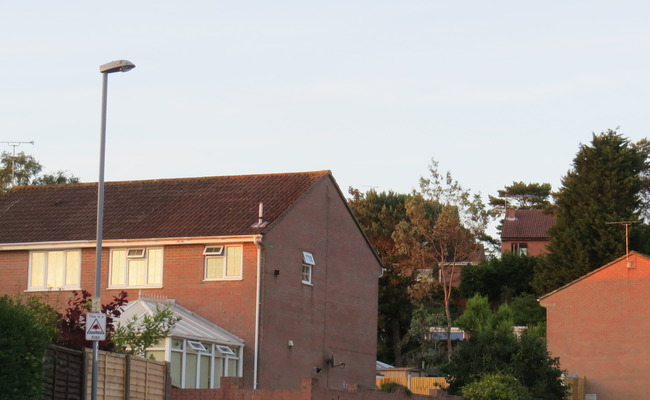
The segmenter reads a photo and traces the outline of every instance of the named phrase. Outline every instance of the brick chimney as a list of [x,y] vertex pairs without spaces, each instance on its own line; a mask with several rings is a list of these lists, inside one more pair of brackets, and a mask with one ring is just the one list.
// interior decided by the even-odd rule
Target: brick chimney
[[516,208],[507,208],[506,211],[506,220],[508,220],[513,221],[517,219],[515,215]]

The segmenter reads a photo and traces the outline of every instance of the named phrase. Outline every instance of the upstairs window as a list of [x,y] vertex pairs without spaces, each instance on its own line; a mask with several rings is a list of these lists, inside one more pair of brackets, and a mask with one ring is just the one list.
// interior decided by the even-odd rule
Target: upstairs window
[[516,254],[519,255],[528,255],[528,248],[527,243],[512,243],[511,246],[511,251]]
[[115,249],[111,251],[111,265],[109,281],[109,287],[113,288],[132,287],[162,287],[163,263],[163,248],[135,248],[133,249]]
[[67,290],[80,289],[80,266],[81,254],[80,250],[64,250],[60,251],[34,251],[30,253],[30,260],[28,290],[47,290],[60,289]]
[[235,246],[207,246],[203,253],[205,257],[205,263],[204,280],[235,280],[242,279],[242,246],[237,245]]
[[315,262],[313,255],[309,252],[303,251],[302,275],[302,283],[305,284],[312,285],[312,281],[313,269]]

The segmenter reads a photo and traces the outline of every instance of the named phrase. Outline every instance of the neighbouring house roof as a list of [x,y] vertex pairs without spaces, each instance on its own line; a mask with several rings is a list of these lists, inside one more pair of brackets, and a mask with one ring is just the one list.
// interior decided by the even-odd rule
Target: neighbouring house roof
[[184,308],[172,300],[162,300],[146,298],[140,298],[129,303],[115,322],[119,325],[135,318],[140,319],[145,315],[152,315],[156,313],[158,307],[163,307],[169,304],[174,317],[181,319],[176,323],[169,336],[192,340],[203,341],[226,345],[231,345],[241,347],[245,342],[241,339],[202,317]]
[[[103,236],[104,240],[119,239],[173,238],[191,237],[252,235],[261,234],[280,218],[307,192],[318,182],[332,174],[328,171],[310,172],[151,180],[112,182],[105,183],[105,195]],[[0,197],[0,242],[5,244],[34,242],[92,240],[96,239],[97,182],[76,184],[14,187]],[[258,221],[259,202],[263,203],[263,220],[269,224],[264,227],[253,227]]]
[[380,370],[389,369],[395,368],[395,367],[389,364],[376,360],[376,370]]
[[518,240],[549,240],[548,230],[555,225],[555,217],[540,210],[514,210],[514,218],[506,218],[503,222],[501,237],[501,241]]
[[538,300],[540,303],[548,298],[561,291],[580,282],[581,281],[610,267],[617,264],[623,260],[627,259],[631,256],[636,256],[644,258],[650,260],[650,256],[634,251],[630,251],[629,254],[622,256],[611,262],[584,275],[574,280],[555,290],[540,297]]

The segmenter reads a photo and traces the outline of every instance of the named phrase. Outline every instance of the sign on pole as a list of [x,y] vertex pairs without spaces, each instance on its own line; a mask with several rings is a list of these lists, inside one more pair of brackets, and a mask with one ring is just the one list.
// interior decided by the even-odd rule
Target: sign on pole
[[90,313],[86,315],[86,340],[91,341],[101,341],[106,340],[106,315],[101,313]]

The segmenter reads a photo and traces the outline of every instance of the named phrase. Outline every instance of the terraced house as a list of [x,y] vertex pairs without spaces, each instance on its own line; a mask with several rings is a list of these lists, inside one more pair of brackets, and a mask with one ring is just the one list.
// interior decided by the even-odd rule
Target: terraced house
[[[106,182],[101,281],[103,302],[124,290],[133,304],[129,311],[133,316],[151,309],[157,302],[173,300],[173,310],[184,318],[170,338],[151,349],[152,356],[172,362],[172,383],[179,387],[217,388],[221,376],[242,376],[246,388],[299,388],[303,377],[319,377],[322,385],[338,389],[350,384],[374,387],[378,280],[382,265],[353,216],[330,171],[313,172],[116,182]],[[0,196],[0,294],[26,293],[44,296],[57,306],[63,306],[74,290],[94,291],[97,183],[16,187]]]

